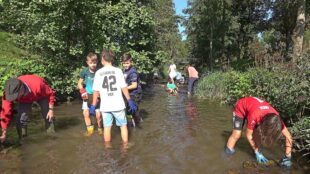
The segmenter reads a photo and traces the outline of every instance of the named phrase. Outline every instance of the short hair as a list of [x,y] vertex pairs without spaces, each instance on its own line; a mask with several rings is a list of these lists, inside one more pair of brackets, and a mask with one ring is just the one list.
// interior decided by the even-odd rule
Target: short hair
[[132,61],[132,57],[130,53],[126,53],[124,54],[123,54],[121,58],[123,62],[128,61],[128,60]]
[[103,49],[102,53],[101,54],[101,58],[108,62],[112,62],[113,61],[115,57],[115,53],[111,50]]
[[266,146],[266,147],[274,145],[275,142],[280,138],[282,130],[282,122],[280,116],[273,114],[267,114],[263,119],[259,125],[255,128],[253,133],[253,137],[255,144],[257,144],[258,147],[262,146]]
[[87,61],[97,61],[97,55],[95,53],[91,52],[87,55],[87,58],[86,56]]

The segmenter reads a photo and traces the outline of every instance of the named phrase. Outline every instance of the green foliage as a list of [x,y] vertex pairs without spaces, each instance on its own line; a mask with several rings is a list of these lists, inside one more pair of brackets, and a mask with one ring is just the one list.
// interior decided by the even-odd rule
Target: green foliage
[[[17,62],[12,67],[16,68],[16,72],[11,71],[11,69],[3,69],[0,83],[4,83],[5,79],[9,77],[27,73],[35,73],[45,77],[60,96],[67,95],[71,95],[75,89],[77,77],[77,67],[80,67],[85,61],[85,57],[90,51],[98,53],[104,48],[112,49],[116,52],[118,56],[125,52],[132,53],[139,72],[147,74],[154,71],[154,67],[158,67],[171,58],[168,49],[163,50],[157,46],[161,44],[164,48],[163,41],[158,41],[159,33],[155,30],[160,28],[156,20],[154,19],[155,13],[152,9],[153,2],[145,3],[137,3],[138,1],[123,0],[117,1],[103,1],[99,0],[91,1],[84,0],[78,1],[71,0],[65,1],[41,1],[3,0],[0,9],[0,25],[1,29],[17,34],[15,38],[19,46],[31,53],[39,56],[34,60],[31,59],[27,52],[14,56],[18,59],[28,57],[25,62]],[[165,13],[159,5],[155,3],[155,7],[163,11],[156,11]],[[165,24],[174,25],[176,21],[171,20]],[[177,33],[176,26],[174,30],[167,33]],[[12,58],[14,54],[8,56],[8,60]],[[172,1],[169,8],[173,9]],[[7,48],[3,46],[1,52]],[[11,51],[6,51],[15,53],[12,48]]]
[[[305,117],[294,123],[290,130],[294,138],[294,146],[296,151],[305,154],[300,158],[305,158],[306,161],[308,157],[309,159],[310,154],[306,152],[310,152],[310,145],[309,147],[310,141],[310,117],[309,115]],[[300,160],[301,159],[297,160],[300,161]]]
[[227,96],[226,91],[226,86],[228,78],[229,77],[228,74],[217,72],[216,72],[207,76],[207,78],[203,78],[200,80],[199,81],[196,94],[197,95],[201,97],[205,97],[213,99],[223,99]]

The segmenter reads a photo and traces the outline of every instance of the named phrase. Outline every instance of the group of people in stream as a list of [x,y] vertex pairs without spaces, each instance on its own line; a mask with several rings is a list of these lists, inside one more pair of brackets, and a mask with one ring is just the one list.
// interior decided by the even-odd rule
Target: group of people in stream
[[[87,67],[82,70],[77,84],[83,101],[82,106],[83,114],[86,127],[85,137],[94,134],[96,126],[98,134],[103,135],[105,145],[109,148],[111,140],[111,129],[114,123],[120,127],[122,140],[124,147],[128,146],[128,116],[132,117],[135,123],[139,123],[142,119],[139,114],[138,108],[142,95],[142,91],[137,70],[133,67],[133,59],[131,55],[127,53],[123,54],[121,58],[123,70],[112,65],[113,61],[116,57],[113,51],[105,49],[101,52],[100,58],[103,68],[97,69],[98,59],[97,55],[93,53],[89,53],[86,58]],[[241,136],[244,124],[246,123],[246,137],[249,143],[252,148],[258,163],[267,163],[268,159],[263,154],[260,150],[263,146],[270,146],[282,137],[285,137],[285,153],[283,157],[280,161],[280,165],[284,167],[292,167],[291,157],[292,149],[292,138],[290,133],[281,119],[278,112],[267,102],[257,97],[246,97],[238,100],[235,105],[233,113],[233,127],[232,132],[224,148],[224,152],[229,156],[235,154],[235,145]],[[54,133],[54,113],[55,91],[48,85],[44,79],[36,75],[22,75],[16,78],[11,78],[6,81],[2,98],[1,119],[1,133],[0,140],[2,144],[7,138],[7,129],[13,117],[13,102],[18,103],[17,111],[16,124],[17,132],[20,139],[27,136],[27,129],[28,115],[31,110],[33,102],[37,102],[40,106],[42,116],[45,121],[45,127],[48,133]],[[189,75],[188,88],[188,94],[192,94],[193,84],[198,80],[198,73],[195,68],[191,66],[186,67]],[[169,80],[168,84],[174,84],[176,75],[176,67],[173,63],[169,68]],[[94,117],[97,121],[97,126],[94,125],[90,119]]]

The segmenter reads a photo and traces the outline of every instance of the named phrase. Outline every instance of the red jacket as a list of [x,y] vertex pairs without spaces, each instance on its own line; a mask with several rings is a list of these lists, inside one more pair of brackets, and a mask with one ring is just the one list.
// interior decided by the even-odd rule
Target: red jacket
[[[44,79],[38,76],[34,75],[23,75],[17,78],[22,81],[28,88],[30,92],[25,96],[21,97],[21,98],[16,100],[17,102],[24,103],[31,103],[35,101],[37,101],[44,98],[48,98],[49,99],[49,103],[50,105],[54,105],[55,96],[55,92],[48,86]],[[4,91],[2,99],[1,120],[1,125],[2,129],[6,129],[11,120],[12,116],[12,112],[13,102],[7,101],[5,98],[5,93]]]
[[[279,113],[268,103],[267,102],[255,97],[244,97],[246,98],[239,99],[236,104],[234,110],[234,115],[241,118],[247,119],[247,128],[251,130],[255,129],[256,124],[257,126],[267,114],[274,114],[278,116],[279,116]],[[285,126],[283,123],[282,127]]]

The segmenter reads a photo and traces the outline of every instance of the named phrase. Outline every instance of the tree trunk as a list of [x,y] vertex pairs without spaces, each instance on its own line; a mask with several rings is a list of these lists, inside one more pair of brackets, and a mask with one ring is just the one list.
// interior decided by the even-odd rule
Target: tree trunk
[[299,5],[297,17],[296,25],[294,29],[292,38],[293,42],[293,55],[294,53],[293,62],[295,63],[297,58],[301,55],[302,51],[303,41],[304,32],[305,24],[305,0],[300,0]]

